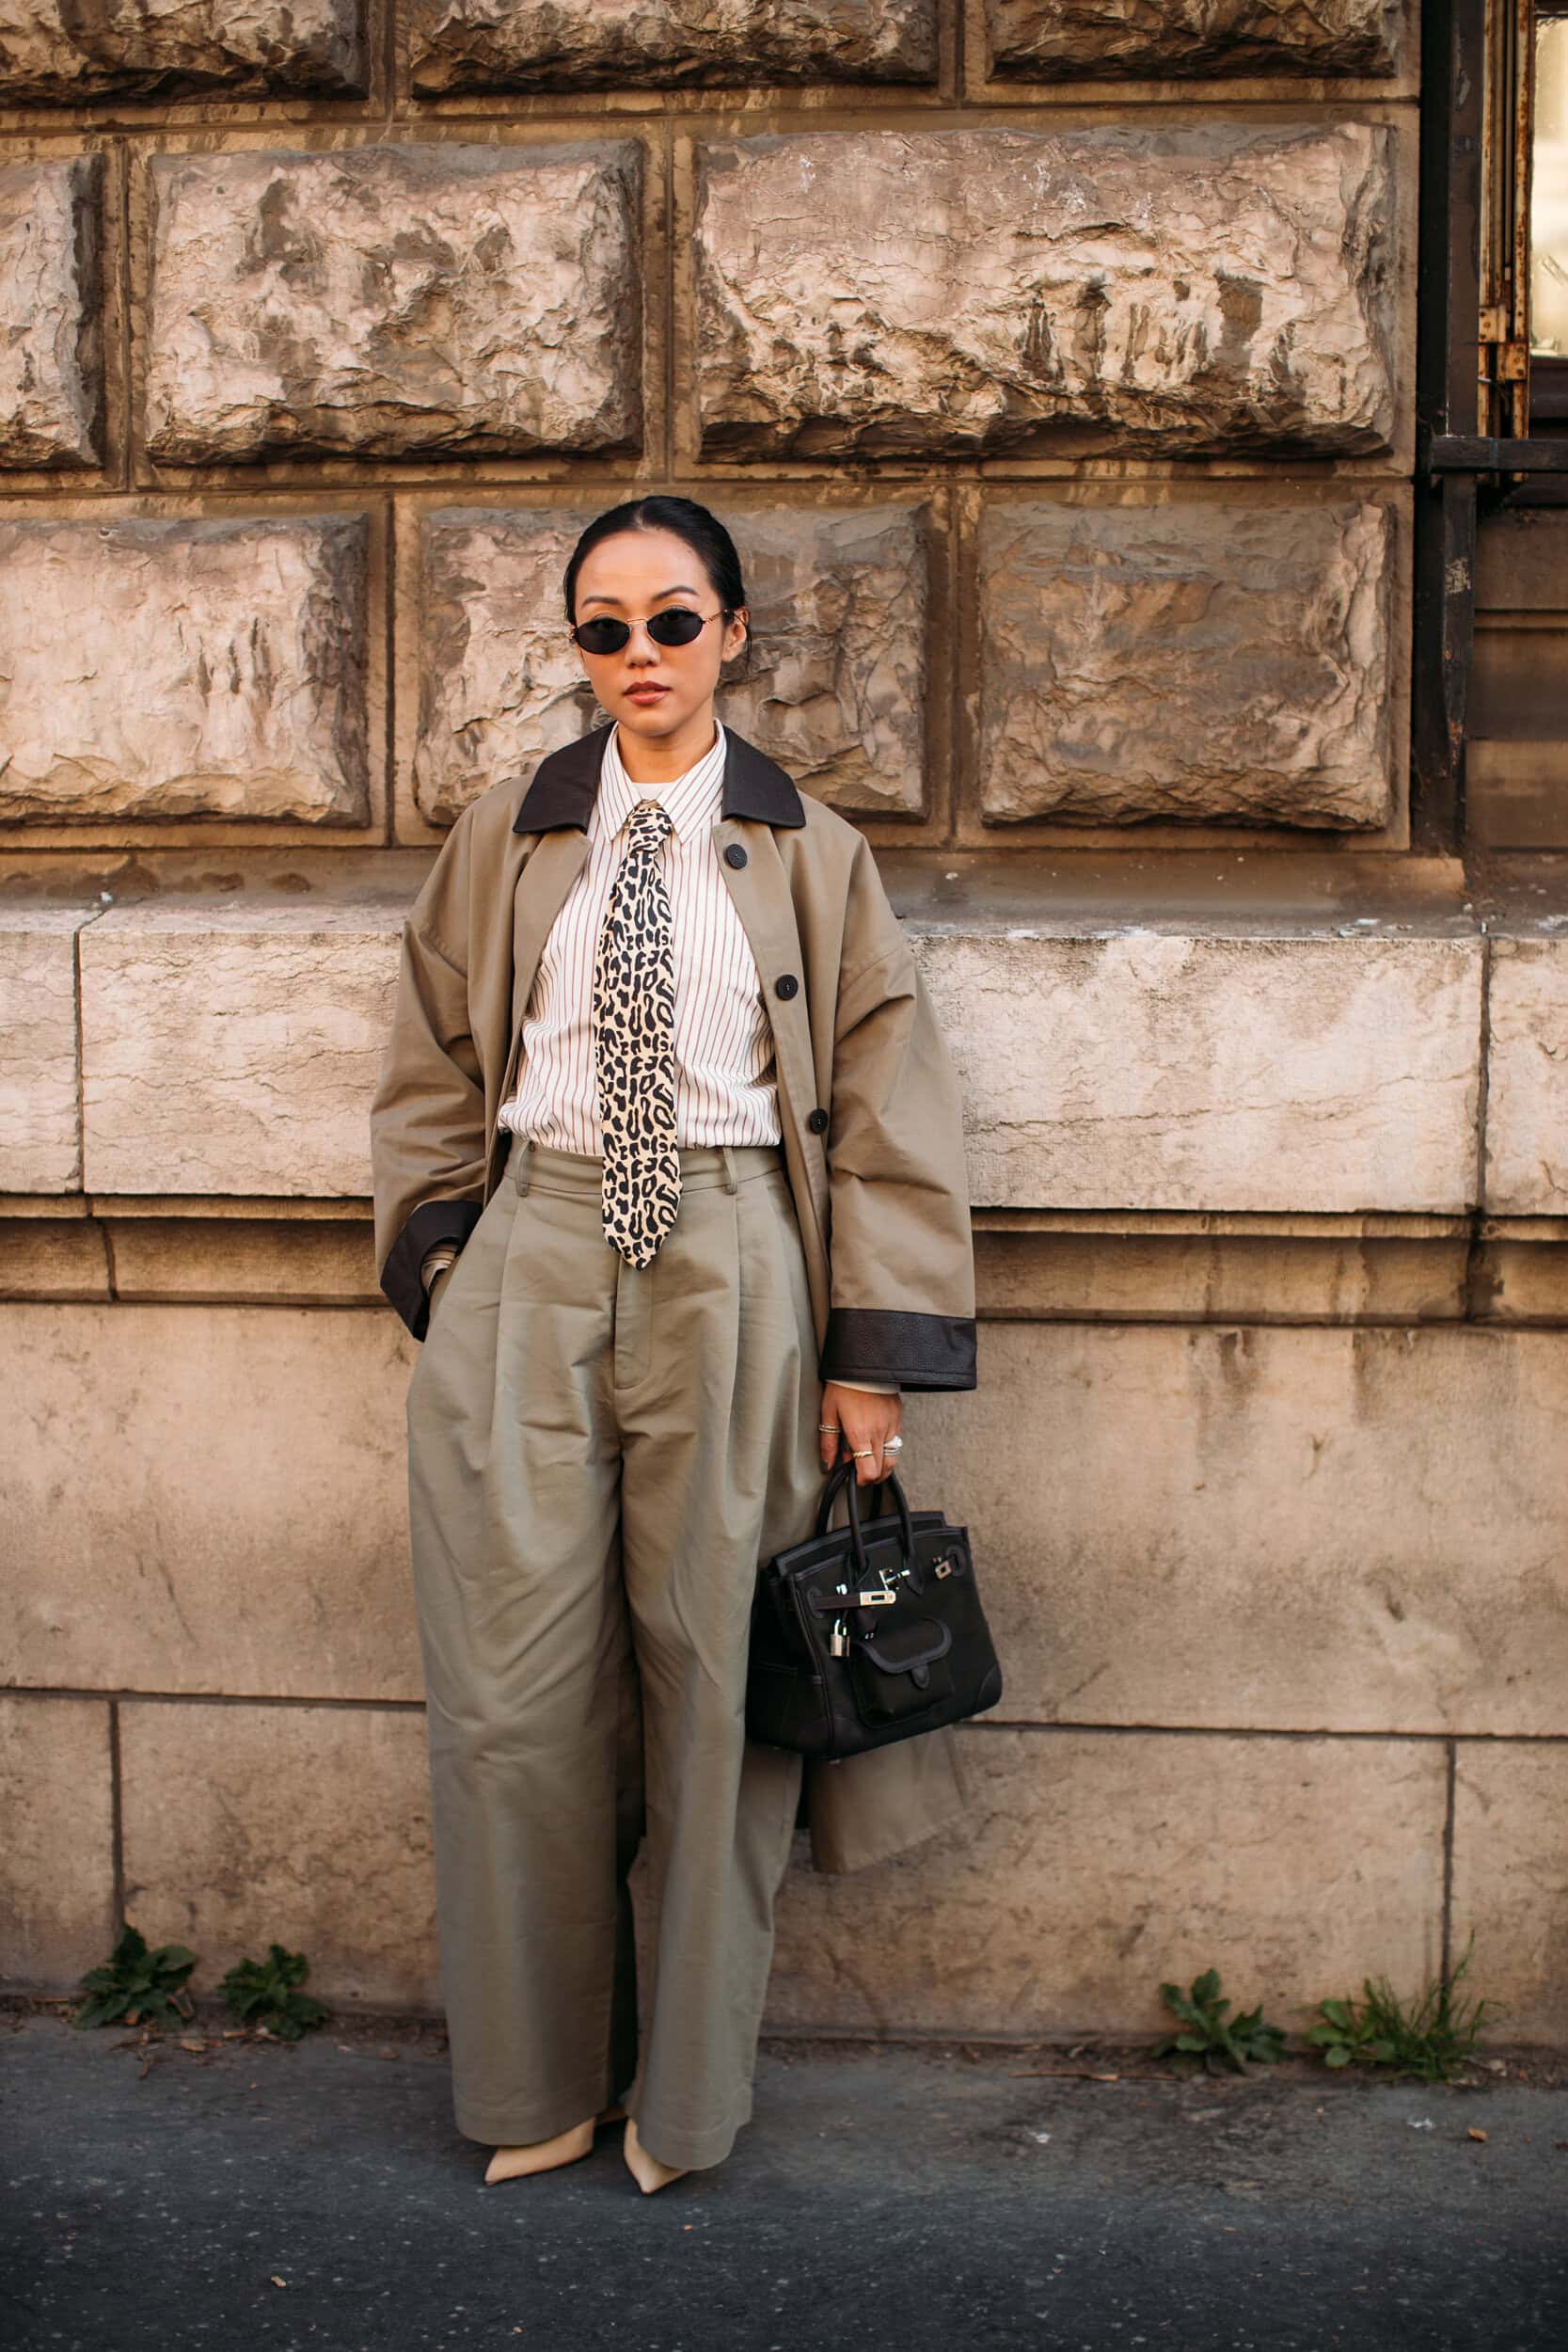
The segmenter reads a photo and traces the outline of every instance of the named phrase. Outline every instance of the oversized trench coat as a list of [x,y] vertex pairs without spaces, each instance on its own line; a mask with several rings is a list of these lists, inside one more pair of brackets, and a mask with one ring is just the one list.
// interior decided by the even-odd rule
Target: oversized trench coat
[[[774,1039],[784,1153],[804,1249],[821,1375],[896,1379],[907,1391],[975,1387],[974,1260],[957,1074],[922,978],[863,836],[744,739],[726,728],[728,751],[714,839],[721,871],[752,951]],[[547,931],[590,851],[586,834],[609,726],[546,756],[531,776],[495,785],[459,816],[405,921],[392,1023],[371,1118],[376,1256],[382,1288],[419,1340],[428,1319],[420,1264],[436,1242],[466,1242],[502,1175],[511,1138],[497,1114],[517,1085],[524,1014]],[[904,1850],[961,1818],[969,1793],[951,1730],[942,1728],[852,1758],[806,1765],[802,1801],[815,1867],[847,1871]]]

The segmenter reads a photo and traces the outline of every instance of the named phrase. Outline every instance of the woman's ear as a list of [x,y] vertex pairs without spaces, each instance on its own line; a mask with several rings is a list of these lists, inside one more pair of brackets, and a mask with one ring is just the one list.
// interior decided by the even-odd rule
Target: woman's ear
[[735,659],[745,650],[750,641],[748,608],[741,607],[732,613],[724,634],[721,660],[727,661]]

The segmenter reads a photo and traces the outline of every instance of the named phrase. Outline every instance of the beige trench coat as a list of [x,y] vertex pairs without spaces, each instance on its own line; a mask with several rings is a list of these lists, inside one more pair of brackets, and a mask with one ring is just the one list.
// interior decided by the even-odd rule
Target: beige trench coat
[[[774,1038],[784,1152],[804,1248],[822,1375],[895,1379],[908,1391],[975,1387],[974,1265],[958,1087],[943,1035],[863,835],[729,729],[716,853],[756,962]],[[518,1081],[523,1017],[549,927],[582,865],[608,725],[546,757],[531,777],[496,785],[459,816],[404,925],[394,1015],[371,1118],[377,1264],[383,1288],[417,1339],[428,1315],[420,1263],[436,1241],[465,1242],[501,1177],[511,1138],[497,1116]],[[968,1795],[952,1732],[944,1728],[838,1762],[807,1764],[803,1801],[816,1868],[847,1871],[913,1845],[961,1817]]]

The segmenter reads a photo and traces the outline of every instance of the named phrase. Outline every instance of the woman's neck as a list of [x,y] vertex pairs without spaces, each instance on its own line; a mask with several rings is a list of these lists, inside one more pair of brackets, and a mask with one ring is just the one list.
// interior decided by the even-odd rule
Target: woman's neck
[[640,784],[673,782],[685,774],[712,750],[719,738],[712,705],[668,736],[649,739],[632,735],[623,724],[617,723],[616,743],[622,766],[629,783]]

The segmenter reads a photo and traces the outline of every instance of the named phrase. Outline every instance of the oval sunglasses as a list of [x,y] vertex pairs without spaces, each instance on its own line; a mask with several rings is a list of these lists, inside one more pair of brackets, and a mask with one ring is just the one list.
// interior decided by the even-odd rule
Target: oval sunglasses
[[[655,644],[673,648],[692,644],[713,619],[733,617],[729,608],[705,617],[689,609],[677,606],[667,608],[644,619],[642,624]],[[601,614],[571,627],[568,634],[582,651],[595,657],[619,652],[629,641],[634,623]]]

